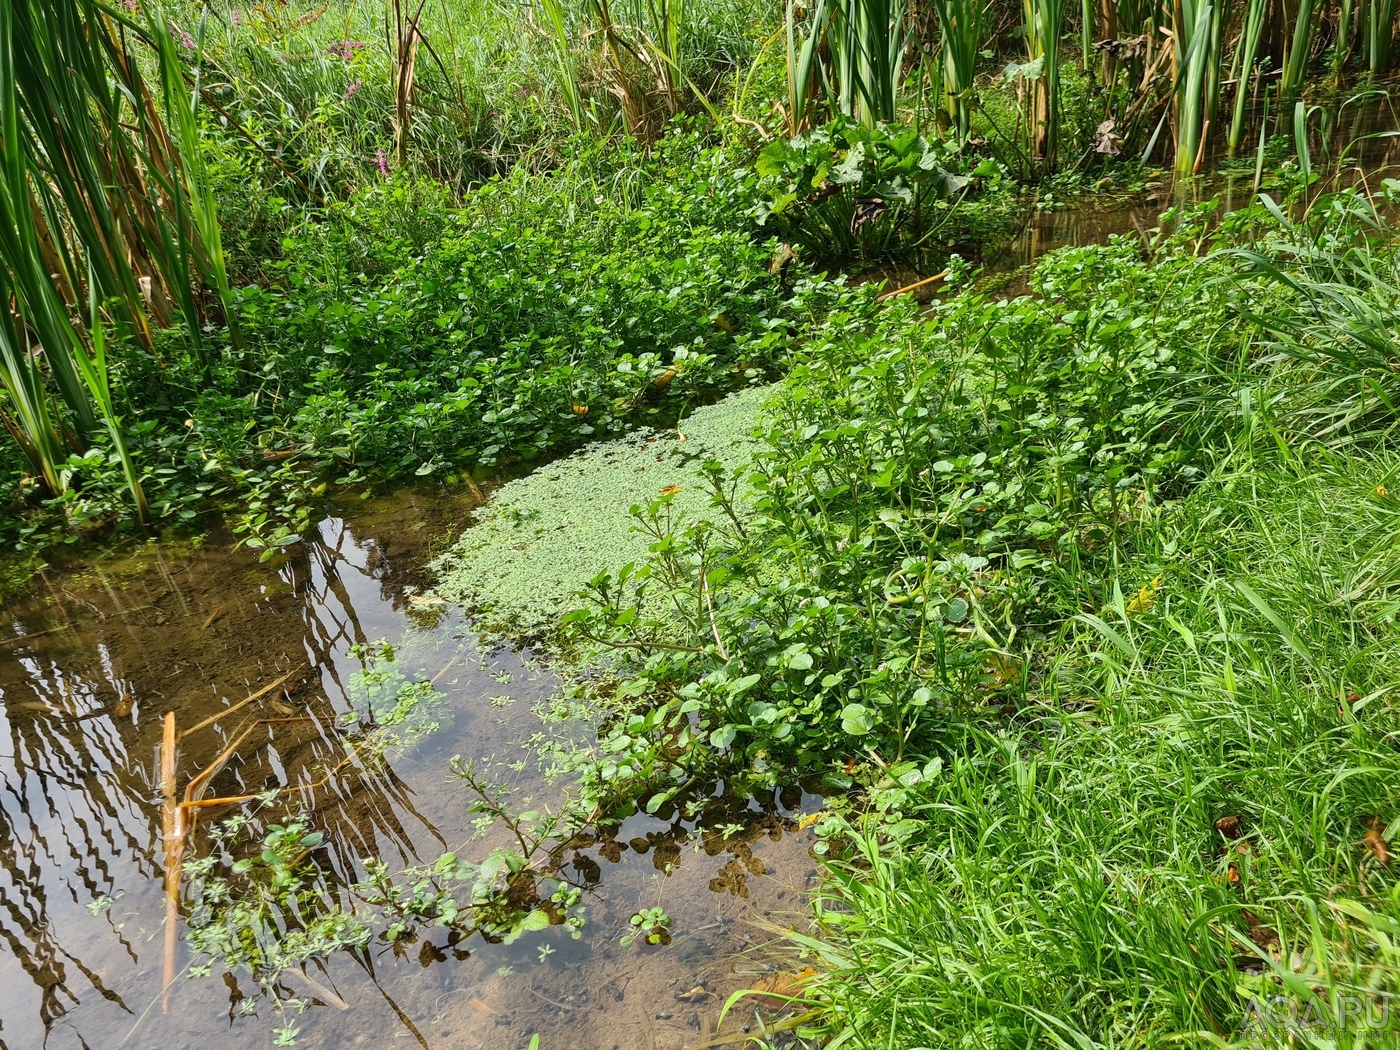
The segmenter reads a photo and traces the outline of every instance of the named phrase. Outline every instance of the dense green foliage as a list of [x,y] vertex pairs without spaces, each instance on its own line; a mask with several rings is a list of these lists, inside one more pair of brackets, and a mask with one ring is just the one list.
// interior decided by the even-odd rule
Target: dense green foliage
[[1388,935],[1397,919],[1385,843],[1400,767],[1391,751],[1390,658],[1395,645],[1391,372],[1381,351],[1390,335],[1367,324],[1395,301],[1395,249],[1363,197],[1342,194],[1295,224],[1273,205],[1234,218],[1202,258],[1202,226],[1177,215],[1144,263],[1136,241],[1058,252],[1037,266],[1034,297],[998,302],[967,294],[939,305],[923,320],[858,302],[832,317],[770,403],[752,477],[753,513],[664,529],[666,496],[638,516],[655,538],[647,560],[592,585],[593,604],[565,619],[585,638],[611,638],[620,661],[614,723],[586,774],[599,796],[656,808],[697,771],[772,785],[803,771],[825,775],[830,813],[819,826],[832,877],[819,916],[822,939],[796,938],[829,973],[800,994],[819,1010],[805,1038],[855,1046],[1160,1046],[1185,1038],[1260,1039],[1261,1008],[1279,997],[1295,1018],[1307,1008],[1360,1047],[1366,1034],[1347,1020],[1346,996],[1391,989]]
[[[1395,650],[1396,235],[1366,191],[1317,195],[1324,164],[1347,171],[1362,128],[1316,156],[1308,73],[1379,73],[1391,62],[1394,4],[1131,3],[907,4],[885,0],[502,4],[446,0],[416,14],[357,2],[333,19],[326,6],[28,0],[0,18],[3,240],[0,421],[7,428],[0,535],[31,552],[109,526],[134,497],[140,518],[187,523],[218,509],[267,554],[311,529],[325,490],[409,476],[459,486],[584,450],[511,486],[442,565],[444,594],[587,663],[564,714],[598,715],[598,745],[554,744],[555,772],[577,775],[576,811],[513,820],[464,765],[478,811],[509,826],[520,844],[473,865],[450,855],[402,892],[374,862],[360,894],[398,936],[422,921],[513,938],[542,928],[575,904],[545,862],[560,829],[659,812],[715,782],[755,790],[819,783],[830,793],[818,828],[828,876],[815,936],[795,939],[823,968],[804,990],[803,1040],[826,1045],[936,1047],[1254,1045],[1261,996],[1343,1010],[1343,993],[1393,994],[1400,907],[1388,870],[1398,779],[1389,669]],[[188,872],[202,881],[204,950],[273,983],[284,967],[371,936],[330,900],[308,821],[261,826],[242,816]],[[1141,184],[1152,156],[1200,171],[1216,139],[1240,149],[1254,130],[1254,182],[1287,151],[1286,194],[1220,220],[1215,202],[1169,212],[1158,230],[1046,256],[1014,299],[978,293],[971,269],[1081,173]],[[357,738],[368,757],[411,737],[432,684],[385,676],[379,727]],[[823,273],[894,265],[949,270],[929,307]],[[658,907],[635,913],[631,937],[662,945],[670,918]]]
[[891,768],[878,791],[879,819],[851,829],[855,850],[839,862],[825,921],[836,938],[827,960],[837,973],[821,990],[853,1046],[938,1045],[944,1039],[993,1048],[1043,1039],[1057,1045],[1157,1046],[1210,1033],[1248,1045],[1272,1045],[1251,1010],[1282,995],[1279,1019],[1313,1010],[1317,1025],[1363,1046],[1364,1028],[1349,1027],[1339,995],[1392,987],[1379,940],[1338,910],[1357,897],[1395,919],[1394,881],[1363,842],[1375,820],[1390,820],[1400,768],[1389,740],[1396,728],[1388,669],[1398,642],[1389,584],[1395,557],[1392,500],[1378,494],[1395,475],[1394,455],[1267,466],[1246,447],[1142,539],[1165,572],[1149,603],[1121,593],[1075,622],[1010,719],[978,721],[951,734],[930,767]]
[[[825,768],[836,740],[857,757],[868,747],[898,757],[911,742],[919,747],[989,688],[1017,689],[1068,614],[1104,603],[1111,571],[1142,525],[1169,510],[1212,465],[1225,417],[1237,416],[1229,379],[1244,365],[1241,332],[1228,326],[1228,293],[1219,267],[1200,265],[1185,248],[1201,228],[1186,221],[1155,267],[1144,267],[1133,242],[1062,252],[1041,264],[1033,283],[1041,295],[1008,301],[956,296],[917,321],[907,308],[873,312],[869,299],[834,317],[798,362],[772,405],[753,480],[759,520],[723,530],[696,524],[631,574],[630,590],[614,580],[594,613],[572,619],[597,638],[617,629],[633,643],[653,638],[660,644],[631,650],[636,669],[667,695],[669,683],[688,683],[673,702],[678,713],[697,711],[701,733],[690,746]],[[648,620],[637,608],[654,585],[687,592],[671,614]],[[671,641],[701,647],[700,653],[664,647]],[[1176,309],[1158,309],[1168,294]]]
[[[625,429],[634,413],[711,398],[784,360],[792,330],[812,308],[804,296],[789,297],[782,274],[769,273],[774,245],[749,236],[753,176],[692,137],[678,136],[647,157],[625,147],[586,158],[544,179],[520,174],[484,186],[458,207],[430,184],[391,179],[289,229],[266,282],[238,288],[236,305],[249,352],[230,349],[207,380],[182,368],[178,345],[125,356],[113,370],[118,390],[144,394],[130,409],[134,456],[150,474],[151,503],[161,515],[199,508],[224,493],[252,494],[244,524],[261,543],[277,542],[304,529],[313,505],[312,489],[327,479],[437,475],[520,460]],[[70,467],[86,484],[87,500],[99,491],[105,460],[84,461]],[[87,502],[86,512],[101,515],[106,506]],[[602,185],[603,172],[626,183]]]

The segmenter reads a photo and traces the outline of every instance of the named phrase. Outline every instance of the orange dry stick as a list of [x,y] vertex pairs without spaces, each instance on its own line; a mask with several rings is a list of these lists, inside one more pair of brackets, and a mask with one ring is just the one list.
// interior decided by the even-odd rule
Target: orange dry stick
[[945,271],[879,296],[879,301],[883,302],[919,288],[930,283],[947,277],[951,271]]
[[180,879],[179,862],[182,851],[179,834],[182,815],[175,804],[175,783],[177,772],[177,750],[178,735],[175,712],[168,712],[165,716],[161,749],[161,763],[162,830],[165,852],[166,929],[165,927],[164,986],[162,1002],[162,1013],[169,1013],[178,941],[178,903]]

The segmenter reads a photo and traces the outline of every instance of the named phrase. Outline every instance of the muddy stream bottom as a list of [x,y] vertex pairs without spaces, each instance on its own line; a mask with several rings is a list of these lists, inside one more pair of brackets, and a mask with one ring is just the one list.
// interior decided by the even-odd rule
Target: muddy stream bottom
[[[279,1012],[245,973],[190,975],[184,923],[169,1011],[161,1011],[165,900],[158,748],[166,712],[190,729],[288,674],[269,698],[277,723],[253,725],[237,756],[211,781],[211,798],[289,787],[327,842],[315,855],[335,885],[359,880],[365,857],[379,856],[392,871],[432,862],[446,850],[481,860],[491,845],[475,840],[471,796],[451,770],[453,756],[476,760],[492,780],[514,780],[520,800],[537,806],[557,799],[524,743],[543,727],[535,708],[556,693],[557,680],[526,651],[482,649],[467,620],[421,599],[422,566],[464,527],[473,504],[465,497],[407,492],[360,502],[321,522],[316,535],[264,563],[218,530],[198,542],[156,543],[45,574],[28,598],[11,604],[0,628],[0,700],[8,735],[0,754],[0,1043],[2,1050],[272,1047],[290,1022],[297,1047],[525,1048],[536,1032],[542,1049],[682,1048],[711,1040],[724,999],[784,964],[773,945],[777,931],[806,922],[805,892],[816,880],[809,833],[797,830],[797,818],[821,802],[792,789],[761,799],[717,799],[703,828],[683,818],[632,817],[610,838],[571,854],[586,920],[579,940],[557,925],[504,945],[473,937],[452,943],[441,928],[335,955],[306,971],[340,1000],[329,1003],[289,970],[278,992],[314,1002],[303,1012]],[[333,726],[350,711],[365,712],[354,683],[364,670],[364,649],[383,640],[397,646],[396,669],[411,678],[439,678],[433,730],[376,761],[353,761],[316,785],[346,754]],[[238,711],[180,742],[182,781],[214,759],[253,719]],[[634,912],[659,905],[672,917],[670,946],[620,945]],[[751,1022],[751,1006],[725,1019],[725,1032]]]

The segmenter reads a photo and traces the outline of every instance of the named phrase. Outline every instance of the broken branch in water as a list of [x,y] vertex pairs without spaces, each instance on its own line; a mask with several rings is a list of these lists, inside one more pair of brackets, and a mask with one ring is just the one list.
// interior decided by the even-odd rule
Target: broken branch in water
[[219,721],[219,720],[266,695],[285,683],[293,675],[303,668],[299,667],[286,673],[280,678],[221,712],[210,717],[181,733],[181,737],[188,736]]
[[175,960],[178,943],[177,936],[181,849],[176,845],[180,840],[177,825],[179,815],[175,802],[175,781],[177,773],[177,754],[178,733],[175,712],[167,712],[164,720],[160,762],[161,770],[160,786],[162,801],[162,831],[165,854],[166,923],[164,945],[164,988],[162,996],[162,1013],[168,1013],[175,974]]

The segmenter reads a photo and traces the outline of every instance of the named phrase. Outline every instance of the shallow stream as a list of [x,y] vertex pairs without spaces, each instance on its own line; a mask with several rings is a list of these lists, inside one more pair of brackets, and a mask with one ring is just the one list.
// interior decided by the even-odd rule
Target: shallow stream
[[[475,757],[507,770],[540,722],[530,708],[550,695],[556,682],[527,652],[481,650],[466,620],[432,607],[415,610],[421,571],[439,544],[457,536],[472,506],[470,498],[405,492],[360,503],[322,521],[315,538],[264,564],[218,530],[197,543],[157,543],[44,577],[33,596],[8,608],[0,637],[0,697],[9,738],[0,759],[0,1044],[10,1049],[271,1047],[282,1019],[246,978],[184,976],[176,982],[168,1014],[161,1011],[164,906],[157,750],[166,711],[189,728],[292,671],[274,699],[283,721],[260,729],[213,785],[215,797],[296,784],[329,842],[317,855],[344,882],[359,878],[361,857],[379,855],[394,869],[432,861],[448,848],[477,855],[466,788],[449,777],[452,756]],[[442,931],[335,955],[313,978],[343,999],[293,1018],[303,1047],[523,1048],[537,1031],[543,1048],[682,1047],[706,1041],[725,997],[779,965],[763,948],[777,929],[805,921],[804,890],[815,875],[808,834],[794,831],[793,814],[820,803],[793,791],[780,798],[721,803],[727,834],[639,815],[573,860],[585,883],[586,926],[577,942],[556,926],[506,947],[474,938],[450,945]],[[440,679],[439,729],[381,763],[353,763],[313,792],[313,773],[344,752],[322,723],[353,708],[354,646],[384,639],[399,646],[398,668]],[[673,918],[674,940],[665,948],[618,944],[633,912],[660,904]],[[181,742],[181,770],[201,769],[244,722],[232,717]],[[283,982],[287,994],[322,999],[290,973]],[[521,789],[551,797],[526,762]]]

